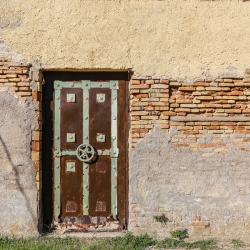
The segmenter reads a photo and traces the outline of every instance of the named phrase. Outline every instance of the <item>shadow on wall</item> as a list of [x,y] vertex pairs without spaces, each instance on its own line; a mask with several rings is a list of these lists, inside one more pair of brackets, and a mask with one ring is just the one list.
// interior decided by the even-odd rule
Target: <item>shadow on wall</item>
[[11,165],[14,172],[16,181],[16,185],[18,189],[21,193],[24,198],[26,205],[26,207],[28,211],[31,216],[33,221],[36,221],[36,217],[32,211],[32,208],[29,199],[26,195],[23,188],[20,183],[20,178],[19,174],[17,170],[17,166],[14,164],[10,155],[10,153],[0,134],[0,141],[3,146],[5,152],[7,156],[8,160]]

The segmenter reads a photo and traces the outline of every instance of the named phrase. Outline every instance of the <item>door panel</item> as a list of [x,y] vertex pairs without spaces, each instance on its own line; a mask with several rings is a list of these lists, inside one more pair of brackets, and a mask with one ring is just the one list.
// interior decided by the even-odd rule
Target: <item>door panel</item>
[[82,203],[83,205],[83,194],[82,179],[83,173],[82,162],[81,162],[74,156],[70,156],[69,155],[61,157],[61,192],[62,214],[62,218],[66,218],[64,217],[68,216],[72,217],[73,216],[79,217],[77,216],[82,216],[83,210]]
[[[61,90],[60,101],[60,109],[61,117],[60,121],[61,133],[60,139],[61,145],[61,149],[64,150],[76,150],[79,145],[82,144],[83,140],[83,90],[79,88],[62,88]],[[67,133],[71,133],[75,134],[75,140],[70,142],[67,142]],[[75,95],[75,101],[73,102],[67,102],[67,96],[68,94]]]
[[[92,146],[98,149],[110,149],[111,147],[111,90],[109,89],[102,89],[94,88],[89,90],[89,98],[90,98],[89,102],[90,124],[89,133],[90,137],[89,142]],[[105,137],[104,142],[98,142],[97,134],[101,134]],[[104,100],[102,102],[98,102],[97,99],[97,95],[102,95]]]
[[90,216],[103,216],[107,217],[110,216],[111,212],[111,161],[110,156],[100,156],[96,162],[90,167],[90,173],[89,180],[90,184],[89,199],[90,206],[89,213]]

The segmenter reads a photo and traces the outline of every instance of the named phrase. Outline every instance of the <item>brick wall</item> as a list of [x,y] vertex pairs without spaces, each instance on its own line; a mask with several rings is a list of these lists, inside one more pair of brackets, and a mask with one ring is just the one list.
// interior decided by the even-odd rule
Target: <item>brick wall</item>
[[149,79],[132,79],[132,82],[130,92],[131,108],[130,106],[131,114],[131,133],[132,137],[131,142],[133,148],[141,138],[144,138],[147,133],[153,128],[155,124],[159,124],[163,130],[167,130],[169,127],[169,80]]
[[[245,79],[233,78],[223,78],[212,80],[197,81],[193,83],[179,82],[170,80],[150,79],[137,79],[134,77],[131,82],[130,98],[131,100],[131,135],[132,139],[131,144],[132,148],[153,128],[155,124],[159,124],[164,131],[168,132],[170,128],[177,127],[180,138],[173,136],[172,143],[179,143],[179,146],[191,146],[188,144],[197,142],[198,139],[202,138],[207,134],[223,134],[222,137],[228,134],[241,134],[245,136],[250,133],[250,71],[247,71]],[[196,150],[197,146],[192,145],[191,150]]]

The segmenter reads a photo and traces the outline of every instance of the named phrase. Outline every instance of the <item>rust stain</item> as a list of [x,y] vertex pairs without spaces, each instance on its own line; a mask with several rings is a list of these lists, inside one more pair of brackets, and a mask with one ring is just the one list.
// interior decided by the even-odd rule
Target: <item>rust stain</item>
[[100,161],[96,163],[96,172],[101,173],[106,173],[106,162],[102,161]]
[[106,202],[104,201],[97,201],[96,204],[96,211],[99,212],[106,212]]
[[66,205],[66,212],[76,212],[77,206],[75,202],[72,202],[68,201]]

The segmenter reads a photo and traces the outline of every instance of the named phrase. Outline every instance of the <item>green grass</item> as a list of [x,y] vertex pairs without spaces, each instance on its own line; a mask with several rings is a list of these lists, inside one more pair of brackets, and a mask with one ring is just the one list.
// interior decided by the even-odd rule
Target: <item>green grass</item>
[[31,250],[60,250],[58,249],[67,250],[76,250],[83,249],[83,245],[86,244],[84,240],[76,238],[66,237],[68,238],[58,238],[42,236],[41,237],[33,238],[17,238],[1,237],[0,240],[0,249],[3,250]]
[[245,246],[245,244],[242,240],[238,239],[233,239],[231,242],[232,246],[236,249],[237,249],[241,248]]
[[123,236],[118,236],[113,238],[109,238],[86,240],[86,239],[70,237],[62,238],[58,238],[45,236],[41,236],[36,238],[18,238],[0,237],[0,249],[9,250],[76,250],[127,250],[143,250],[148,247],[153,246],[157,249],[168,248],[173,248],[182,247],[188,249],[197,248],[201,250],[213,249],[217,249],[217,244],[215,240],[207,240],[192,242],[192,243],[184,241],[183,239],[169,238],[162,240],[158,240],[151,237],[146,234],[139,236],[135,236],[131,233],[127,233]]

